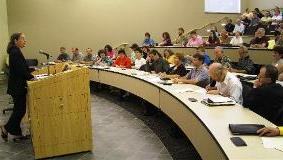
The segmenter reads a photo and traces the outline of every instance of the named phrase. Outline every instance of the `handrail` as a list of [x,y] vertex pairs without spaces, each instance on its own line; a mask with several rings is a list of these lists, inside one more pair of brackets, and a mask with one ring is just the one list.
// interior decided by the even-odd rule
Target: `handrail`
[[199,31],[208,27],[209,26],[215,25],[216,24],[222,21],[229,19],[229,17],[223,17],[223,18],[219,20],[216,22],[212,22],[207,24],[200,28],[194,29],[184,34],[186,35],[186,36],[190,34],[190,32],[195,31]]

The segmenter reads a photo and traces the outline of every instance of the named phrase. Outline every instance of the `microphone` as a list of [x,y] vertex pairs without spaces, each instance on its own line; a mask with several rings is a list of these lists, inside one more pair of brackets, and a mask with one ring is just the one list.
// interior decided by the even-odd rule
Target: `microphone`
[[49,57],[53,57],[51,55],[41,50],[39,50],[39,54],[42,54],[49,58]]

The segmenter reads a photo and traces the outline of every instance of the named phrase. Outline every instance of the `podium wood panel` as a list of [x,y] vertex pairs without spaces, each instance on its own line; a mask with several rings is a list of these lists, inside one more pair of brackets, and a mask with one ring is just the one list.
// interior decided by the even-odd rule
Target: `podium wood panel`
[[[30,82],[28,84],[28,103],[32,140],[36,160],[37,159],[50,157],[92,150],[92,137],[91,116],[90,101],[89,78],[89,70],[86,68],[80,68],[69,71],[63,72],[41,80]],[[52,69],[56,70],[56,65]],[[39,72],[44,73],[44,70]]]

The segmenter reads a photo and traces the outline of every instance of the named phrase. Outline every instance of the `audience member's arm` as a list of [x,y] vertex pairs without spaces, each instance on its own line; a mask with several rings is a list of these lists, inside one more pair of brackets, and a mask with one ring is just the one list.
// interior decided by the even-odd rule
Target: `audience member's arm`
[[263,128],[257,131],[257,132],[259,135],[260,136],[266,136],[270,137],[282,135],[283,133],[283,127],[276,128],[270,127],[266,127],[264,128]]
[[183,78],[179,78],[173,79],[174,84],[175,83],[183,83],[196,85],[199,81],[198,80],[188,79],[185,77],[181,77]]
[[246,70],[242,70],[231,68],[230,70],[231,72],[240,73],[247,73],[247,71]]

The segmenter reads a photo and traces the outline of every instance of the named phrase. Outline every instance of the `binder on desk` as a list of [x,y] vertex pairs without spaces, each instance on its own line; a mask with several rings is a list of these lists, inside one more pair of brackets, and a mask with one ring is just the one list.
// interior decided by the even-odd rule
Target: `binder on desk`
[[235,105],[236,103],[235,101],[227,97],[217,96],[210,96],[209,98],[205,99],[204,98],[201,102],[206,105],[211,106],[226,106]]
[[264,125],[258,124],[229,124],[229,128],[233,135],[258,135],[257,133],[257,129],[258,130],[265,127]]

